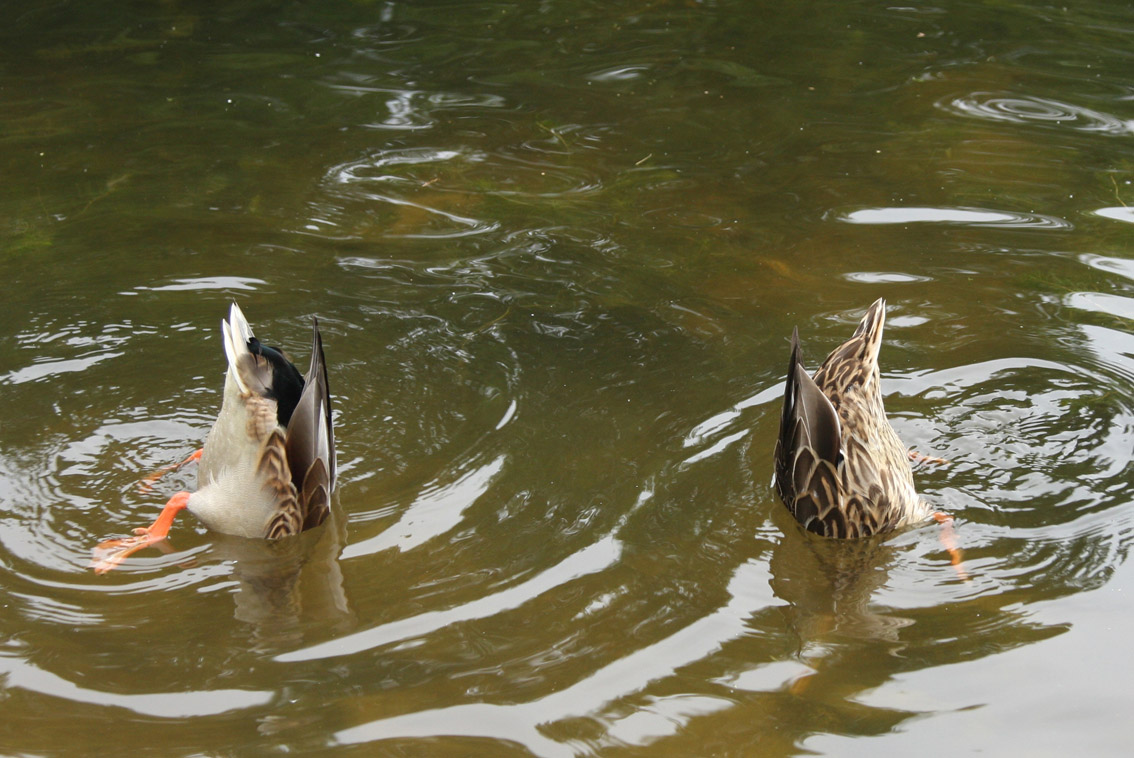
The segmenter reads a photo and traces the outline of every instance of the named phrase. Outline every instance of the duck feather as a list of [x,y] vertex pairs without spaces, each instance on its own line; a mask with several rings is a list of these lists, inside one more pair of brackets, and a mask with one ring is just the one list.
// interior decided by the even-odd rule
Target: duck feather
[[228,364],[222,408],[206,441],[200,462],[199,487],[189,498],[187,507],[207,526],[218,531],[250,537],[281,538],[318,525],[327,517],[335,475],[335,451],[326,365],[317,321],[313,320],[312,359],[307,375],[302,377],[280,349],[260,344],[238,306],[233,302],[228,321],[222,321],[222,336]]
[[793,332],[779,436],[774,450],[776,490],[795,518],[808,530],[829,537],[864,537],[928,518],[932,510],[916,493],[906,450],[886,417],[881,395],[878,360],[885,318],[885,301],[881,298],[871,305],[851,338],[833,351],[811,378],[803,367],[797,329]]

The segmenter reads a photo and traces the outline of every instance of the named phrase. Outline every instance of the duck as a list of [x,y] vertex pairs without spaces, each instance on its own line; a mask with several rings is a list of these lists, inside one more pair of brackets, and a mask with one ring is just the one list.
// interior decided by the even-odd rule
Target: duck
[[186,509],[210,530],[243,537],[276,541],[318,526],[327,518],[336,481],[336,452],[327,369],[318,321],[312,317],[313,334],[309,369],[303,376],[280,348],[260,343],[239,306],[233,301],[228,318],[220,323],[227,364],[221,408],[202,448],[185,460],[198,462],[198,489],[173,494],[152,526],[134,530],[134,537],[109,539],[96,546],[93,567],[96,573],[106,573],[137,551],[153,545],[162,546],[177,514]]
[[907,450],[885,415],[878,362],[887,305],[881,297],[868,308],[852,337],[831,352],[812,377],[802,364],[798,328],[793,329],[779,433],[774,449],[774,483],[780,499],[806,531],[830,538],[860,538],[888,532],[929,520],[948,521],[949,517],[934,510],[916,491],[910,460],[920,455]]

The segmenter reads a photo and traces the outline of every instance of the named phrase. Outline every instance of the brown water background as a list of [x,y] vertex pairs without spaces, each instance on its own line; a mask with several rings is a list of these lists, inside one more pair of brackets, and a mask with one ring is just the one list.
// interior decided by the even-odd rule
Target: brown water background
[[[26,756],[437,756],[1126,755],[1129,749],[1134,512],[1134,9],[1124,3],[949,2],[926,6],[851,2],[164,2],[27,3],[7,8],[0,60],[0,754]],[[217,324],[235,298],[265,341],[286,347],[305,368],[311,315],[319,316],[331,369],[341,471],[335,522],[301,538],[272,546],[208,533],[186,516],[171,533],[172,555],[148,551],[105,578],[86,569],[92,544],[149,522],[171,492],[196,484],[189,468],[142,494],[138,480],[199,446],[216,412],[225,364]],[[866,306],[880,295],[890,303],[882,360],[887,407],[905,443],[952,463],[915,470],[922,494],[955,517],[971,581],[960,581],[932,526],[869,544],[837,545],[804,537],[768,486],[789,334],[798,324],[810,367],[851,332]]]

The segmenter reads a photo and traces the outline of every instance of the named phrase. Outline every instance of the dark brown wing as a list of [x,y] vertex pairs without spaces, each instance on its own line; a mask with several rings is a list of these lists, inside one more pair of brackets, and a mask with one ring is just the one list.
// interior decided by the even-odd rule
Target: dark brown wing
[[807,374],[802,364],[797,330],[793,330],[792,349],[786,381],[780,431],[775,450],[776,484],[780,497],[799,522],[810,531],[830,536],[847,536],[846,524],[838,508],[839,494],[837,469],[841,456],[841,432],[838,418],[831,403]]
[[299,494],[304,513],[304,519],[302,527],[305,530],[317,526],[323,522],[329,514],[330,504],[329,474],[322,459],[316,459],[305,474],[303,484],[305,489]]
[[286,444],[287,458],[302,517],[301,521],[303,530],[321,524],[329,511],[329,501],[335,479],[335,450],[327,372],[321,337],[317,322],[313,318],[313,338],[311,364],[304,378],[303,390],[287,428]]

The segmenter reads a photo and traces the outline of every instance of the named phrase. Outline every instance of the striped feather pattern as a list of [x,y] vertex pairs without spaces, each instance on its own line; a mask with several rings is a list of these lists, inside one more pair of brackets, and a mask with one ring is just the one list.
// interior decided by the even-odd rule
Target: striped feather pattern
[[797,330],[793,334],[779,436],[775,448],[775,484],[781,499],[804,528],[820,535],[838,538],[858,538],[884,532],[928,518],[932,510],[916,493],[907,452],[886,417],[881,394],[878,360],[885,318],[885,302],[881,298],[870,306],[852,337],[833,351],[811,378],[803,367]]

